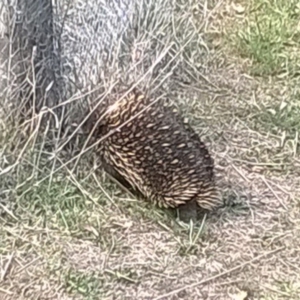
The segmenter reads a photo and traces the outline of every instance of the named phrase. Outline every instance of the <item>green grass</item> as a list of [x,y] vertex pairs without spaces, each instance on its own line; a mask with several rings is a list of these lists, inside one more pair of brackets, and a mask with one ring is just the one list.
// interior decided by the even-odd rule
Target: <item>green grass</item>
[[[84,220],[88,218],[87,213],[88,205],[82,195],[78,192],[77,188],[63,181],[61,182],[52,183],[50,190],[46,183],[43,183],[36,187],[32,186],[31,187],[23,186],[22,190],[18,190],[17,195],[17,202],[18,206],[17,213],[23,215],[27,215],[27,221],[30,226],[33,216],[36,223],[37,219],[43,226],[52,228],[54,225],[62,230],[77,231]],[[23,223],[25,220],[23,217]]]
[[284,134],[287,139],[295,139],[295,135],[300,131],[300,100],[299,95],[294,95],[290,94],[287,99],[287,101],[282,101],[276,97],[271,99],[266,103],[259,103],[255,106],[241,107],[236,109],[235,116],[242,120],[247,120],[248,126],[254,130],[264,133],[268,132],[269,133],[276,135],[280,137]]
[[[101,234],[96,238],[98,243],[105,245],[110,244],[109,232],[106,235],[106,230],[101,227],[110,221],[104,210],[118,209],[120,214],[125,213],[137,220],[141,219],[156,223],[167,227],[176,232],[180,233],[183,229],[175,223],[176,214],[176,210],[159,208],[148,202],[141,199],[131,199],[134,201],[122,200],[122,197],[129,196],[115,184],[108,182],[104,183],[104,188],[107,193],[113,196],[116,192],[122,196],[112,197],[117,200],[110,200],[99,190],[94,187],[92,192],[95,196],[94,201],[84,196],[76,186],[69,182],[70,181],[61,174],[53,177],[53,181],[50,189],[47,180],[36,186],[30,181],[16,191],[16,204],[13,212],[18,216],[21,216],[23,224],[27,223],[30,227],[34,223],[46,228],[53,229],[57,229],[78,238],[91,239],[95,240],[95,236],[92,231],[88,233],[83,229],[87,227],[92,227]],[[92,180],[85,181],[80,183],[83,187],[86,190],[95,184]],[[111,201],[115,201],[114,205]]]
[[251,73],[258,76],[273,75],[279,75],[283,76],[286,74],[295,75],[299,75],[300,69],[300,28],[299,24],[300,14],[300,2],[297,0],[292,0],[288,1],[284,0],[252,0],[246,14],[248,14],[242,26],[238,26],[230,38],[233,45],[238,51],[242,57],[250,58],[253,62]]
[[79,294],[85,297],[85,299],[98,299],[101,295],[101,286],[103,283],[101,279],[101,274],[89,274],[81,272],[77,270],[69,269],[64,276],[63,281],[67,291],[71,294]]
[[[67,291],[71,295],[78,295],[84,296],[84,299],[99,299],[103,297],[103,293],[104,294],[110,292],[104,289],[103,290],[103,285],[107,279],[110,283],[122,282],[125,284],[135,284],[139,282],[138,278],[138,274],[133,270],[124,268],[121,270],[113,270],[107,269],[102,272],[93,272],[85,271],[85,272],[70,268],[64,271],[62,278],[63,283]],[[111,289],[110,293],[115,293]]]
[[268,131],[274,134],[281,134],[285,132],[289,138],[294,138],[296,133],[300,131],[300,105],[290,104],[285,107],[279,105],[275,105],[271,108],[267,108],[263,111],[259,112],[257,116],[259,123],[265,127]]

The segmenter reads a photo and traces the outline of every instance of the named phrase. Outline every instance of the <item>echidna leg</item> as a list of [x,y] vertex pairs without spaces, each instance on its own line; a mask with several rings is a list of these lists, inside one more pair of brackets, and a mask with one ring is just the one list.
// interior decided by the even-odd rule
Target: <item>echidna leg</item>
[[135,189],[131,185],[123,176],[110,165],[102,161],[102,166],[105,172],[107,173],[111,180],[113,180],[116,184],[120,186],[120,188],[124,190],[128,193],[133,197],[141,197],[141,196],[140,192]]
[[178,218],[185,223],[189,223],[191,219],[194,223],[197,221],[197,214],[198,206],[195,200],[193,199],[191,200],[185,204],[182,205],[178,207],[177,214],[178,212]]

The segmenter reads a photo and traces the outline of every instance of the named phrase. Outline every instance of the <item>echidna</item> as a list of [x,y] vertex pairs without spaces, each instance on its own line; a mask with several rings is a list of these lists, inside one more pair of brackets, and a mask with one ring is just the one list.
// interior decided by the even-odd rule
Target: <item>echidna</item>
[[196,133],[180,115],[177,109],[172,105],[168,99],[153,100],[147,97],[136,88],[123,99],[115,102],[104,109],[96,110],[92,119],[87,120],[89,131],[98,122],[92,135],[97,139],[107,136],[99,143],[98,150],[105,170],[124,186],[147,199],[162,207],[180,207],[185,204],[189,206],[194,205],[206,210],[212,210],[221,205],[221,198],[215,186],[214,177],[214,162],[204,144]]

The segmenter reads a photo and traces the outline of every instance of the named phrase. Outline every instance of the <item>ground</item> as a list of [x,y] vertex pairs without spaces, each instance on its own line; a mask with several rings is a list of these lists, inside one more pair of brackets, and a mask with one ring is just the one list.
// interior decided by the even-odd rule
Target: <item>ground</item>
[[[212,12],[212,19],[205,31],[210,41],[208,45],[214,54],[203,69],[208,85],[200,91],[198,86],[192,86],[181,102],[193,125],[208,145],[215,160],[217,180],[227,206],[215,213],[204,216],[198,226],[185,229],[179,226],[170,212],[132,198],[100,174],[87,173],[83,168],[76,176],[71,173],[67,176],[53,176],[51,182],[36,178],[36,184],[28,186],[27,181],[34,173],[27,174],[25,167],[17,166],[18,179],[15,190],[10,194],[5,184],[0,185],[0,299],[229,299],[239,300],[252,299],[299,299],[300,287],[300,154],[299,140],[300,118],[300,89],[298,84],[300,51],[299,1],[274,0],[228,1],[221,1]],[[0,150],[1,162],[4,166],[6,145],[2,142]],[[10,183],[9,173],[4,173],[3,182]],[[7,140],[7,134],[2,134],[2,141]]]

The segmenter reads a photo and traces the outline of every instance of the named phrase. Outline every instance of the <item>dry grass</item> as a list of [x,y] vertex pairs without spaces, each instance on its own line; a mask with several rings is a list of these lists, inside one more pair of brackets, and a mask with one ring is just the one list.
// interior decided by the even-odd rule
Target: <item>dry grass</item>
[[[251,32],[253,17],[251,6],[266,5],[270,8],[275,2],[279,5],[282,1],[266,1],[258,0],[233,2],[225,0],[219,3],[210,20],[204,28],[209,49],[200,72],[208,84],[181,85],[181,92],[170,93],[190,118],[193,125],[209,145],[215,159],[218,183],[223,192],[227,206],[216,213],[205,217],[196,228],[183,229],[176,223],[172,212],[160,210],[149,204],[132,199],[100,174],[95,175],[87,170],[89,166],[82,160],[75,174],[68,171],[66,167],[52,176],[51,180],[44,180],[44,175],[50,172],[48,164],[36,177],[36,164],[46,159],[40,151],[29,153],[22,164],[2,175],[0,186],[0,299],[227,299],[299,299],[300,287],[300,161],[298,136],[300,120],[298,116],[300,91],[297,83],[299,68],[295,61],[293,71],[274,72],[273,60],[258,61],[253,53],[242,46],[245,40],[244,35],[238,35],[232,25],[238,22],[240,32]],[[0,173],[15,161],[8,147],[12,138],[7,131],[1,133],[0,148]],[[289,51],[285,48],[275,47],[274,53],[264,52],[269,55],[279,56],[276,67],[283,55],[288,55]],[[248,36],[249,43],[264,47],[252,34]],[[259,9],[255,17],[261,18]],[[271,11],[268,16],[274,18]]]

